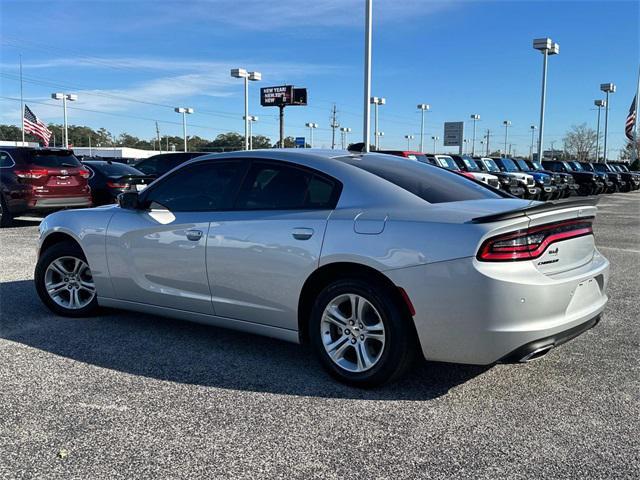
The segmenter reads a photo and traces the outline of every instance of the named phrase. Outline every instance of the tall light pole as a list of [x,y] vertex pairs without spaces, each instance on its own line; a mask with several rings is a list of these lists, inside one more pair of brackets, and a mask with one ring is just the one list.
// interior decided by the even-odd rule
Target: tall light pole
[[430,110],[430,105],[428,104],[418,104],[417,107],[421,112],[421,117],[420,138],[420,144],[419,148],[420,152],[424,153],[423,143],[424,133],[424,118],[425,112]]
[[540,51],[543,55],[543,70],[542,83],[541,100],[540,121],[539,128],[538,151],[539,161],[542,161],[544,125],[544,120],[546,96],[547,70],[548,56],[559,54],[559,44],[554,42],[549,38],[543,38],[541,39],[534,39],[533,44],[533,48]]
[[616,85],[612,83],[608,83],[604,84],[600,84],[600,90],[606,93],[605,108],[605,120],[604,137],[604,141],[603,162],[606,163],[607,161],[607,151],[608,129],[608,123],[609,103],[609,93],[615,93],[616,89]]
[[364,64],[364,73],[363,124],[363,134],[364,152],[370,152],[370,108],[371,86],[372,32],[372,0],[366,0],[365,7],[365,41]]
[[249,141],[248,150],[252,150],[253,149],[252,138],[253,137],[252,132],[252,125],[253,123],[258,121],[259,117],[254,115],[250,115],[248,116],[249,126]]
[[374,144],[376,151],[379,147],[378,139],[380,135],[378,135],[379,130],[378,115],[378,106],[386,104],[386,99],[383,97],[375,97],[371,97],[370,103],[374,105],[374,128],[375,144]]
[[[530,125],[531,133],[530,157],[530,160],[533,161],[533,152],[534,142],[534,138],[535,130],[538,128],[534,125]],[[541,161],[541,158],[538,158],[538,161]]]
[[439,139],[439,137],[437,136],[432,136],[431,138],[433,141],[433,152],[435,155],[436,151],[436,144]]
[[195,113],[193,108],[185,107],[177,107],[173,109],[177,113],[181,113],[183,117],[183,127],[184,147],[184,151],[187,152],[188,151],[187,138],[187,131],[186,116],[187,114],[191,114]]
[[230,73],[233,78],[244,78],[244,122],[245,144],[245,150],[249,150],[249,129],[248,96],[248,81],[257,81],[261,80],[261,72],[249,72],[245,69],[239,68],[231,69]]
[[384,136],[384,132],[382,131],[378,132],[377,131],[376,139],[377,137],[377,142],[376,151],[379,147],[380,142],[379,138]]
[[504,156],[507,156],[507,151],[508,133],[508,129],[510,125],[511,127],[511,121],[507,120],[505,120],[504,119],[503,124],[505,128],[504,150]]
[[347,138],[348,134],[352,131],[352,129],[348,127],[340,127],[341,137],[342,149],[345,149],[348,145]]
[[473,120],[473,126],[472,147],[472,156],[475,156],[475,152],[476,132],[476,122],[481,119],[479,114],[473,114],[469,117]]
[[596,162],[599,162],[599,142],[600,128],[600,124],[601,108],[606,106],[607,102],[605,100],[597,99],[595,101],[594,99],[594,104],[597,108],[598,113],[597,116],[597,126],[596,149]]
[[51,98],[57,100],[62,100],[63,106],[63,118],[64,122],[63,137],[63,147],[67,150],[69,146],[68,135],[67,106],[67,101],[77,101],[78,96],[74,94],[58,93],[51,94]]
[[409,151],[411,150],[410,145],[411,140],[414,139],[414,135],[405,135],[404,137],[407,141],[407,150]]
[[310,148],[314,148],[314,146],[313,133],[314,129],[318,128],[318,124],[317,123],[309,122],[304,125],[309,128],[310,132]]

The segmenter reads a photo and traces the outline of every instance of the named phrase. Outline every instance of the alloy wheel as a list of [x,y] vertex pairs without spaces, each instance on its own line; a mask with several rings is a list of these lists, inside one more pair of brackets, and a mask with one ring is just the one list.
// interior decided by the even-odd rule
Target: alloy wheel
[[350,372],[358,373],[366,371],[374,367],[380,359],[384,350],[385,342],[385,328],[381,316],[375,307],[365,297],[355,294],[341,294],[329,302],[324,310],[320,324],[322,342],[326,352],[333,362],[341,368]]
[[91,272],[87,263],[81,259],[69,256],[64,256],[56,259],[51,262],[47,268],[44,280],[46,291],[50,298],[58,305],[65,308],[75,310],[80,309],[88,305],[94,299],[96,292],[95,286]]

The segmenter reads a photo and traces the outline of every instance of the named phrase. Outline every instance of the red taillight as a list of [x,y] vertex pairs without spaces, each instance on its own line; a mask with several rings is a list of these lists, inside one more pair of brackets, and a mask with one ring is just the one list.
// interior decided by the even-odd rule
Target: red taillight
[[130,185],[127,183],[120,183],[108,181],[107,184],[107,186],[111,188],[124,189],[128,189]]
[[14,171],[15,175],[20,178],[31,179],[36,179],[48,176],[50,172],[46,169],[30,169],[26,170],[18,170]]
[[477,259],[481,261],[514,261],[535,259],[542,255],[548,246],[559,241],[593,234],[592,226],[593,216],[579,219],[557,222],[499,235],[488,239],[482,245],[477,255]]
[[90,172],[87,170],[82,169],[84,170],[79,170],[78,173],[82,178],[88,179],[90,176]]
[[460,171],[460,173],[466,177],[471,179],[475,179],[475,176],[472,174],[468,172],[464,171]]

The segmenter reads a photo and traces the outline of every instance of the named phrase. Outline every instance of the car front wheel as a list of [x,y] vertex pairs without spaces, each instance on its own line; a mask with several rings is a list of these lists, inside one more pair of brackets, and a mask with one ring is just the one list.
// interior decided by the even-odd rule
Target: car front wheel
[[83,317],[92,314],[97,308],[96,288],[91,271],[85,256],[79,246],[70,242],[55,244],[42,253],[36,266],[35,275],[35,284],[38,295],[44,304],[55,313],[63,316],[76,317]]
[[373,387],[399,378],[411,364],[414,358],[417,343],[411,317],[397,298],[398,294],[391,287],[358,279],[347,279],[337,281],[329,285],[319,294],[313,307],[310,328],[310,335],[314,350],[324,368],[335,378],[345,383],[361,387]]

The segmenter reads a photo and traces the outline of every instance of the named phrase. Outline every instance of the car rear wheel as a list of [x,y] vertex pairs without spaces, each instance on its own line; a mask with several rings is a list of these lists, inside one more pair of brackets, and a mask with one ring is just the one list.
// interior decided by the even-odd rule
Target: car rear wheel
[[97,310],[96,288],[89,265],[80,247],[70,242],[64,242],[52,246],[41,255],[36,266],[35,275],[35,284],[38,295],[45,305],[56,314],[72,317],[82,317],[90,315]]
[[0,194],[0,227],[8,227],[12,225],[13,221],[13,217],[8,208],[5,201],[3,196]]
[[397,299],[398,295],[390,288],[380,284],[367,282],[361,279],[348,279],[337,281],[327,286],[318,296],[313,308],[309,331],[315,353],[323,366],[333,377],[347,384],[362,387],[373,387],[399,378],[411,364],[415,356],[417,340],[410,316]]

